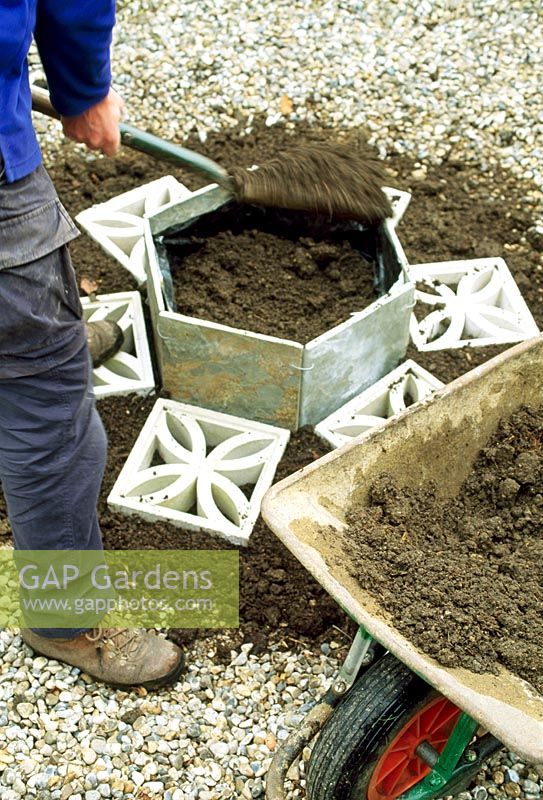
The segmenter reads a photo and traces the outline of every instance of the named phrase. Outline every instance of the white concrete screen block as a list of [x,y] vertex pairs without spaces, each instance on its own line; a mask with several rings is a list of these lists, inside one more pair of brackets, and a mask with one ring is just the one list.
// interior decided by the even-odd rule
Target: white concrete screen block
[[411,360],[408,360],[315,426],[315,432],[334,448],[339,447],[368,430],[382,425],[388,420],[443,386],[442,382]]
[[392,206],[393,211],[393,215],[391,219],[394,227],[400,222],[411,200],[412,195],[408,192],[402,191],[392,187],[383,187],[383,191],[387,196]]
[[124,336],[123,344],[120,351],[93,372],[94,393],[97,398],[114,395],[121,395],[133,393],[146,394],[154,392],[155,385],[149,346],[146,331],[141,299],[139,292],[131,292],[99,295],[94,302],[87,298],[82,299],[84,318],[86,322],[97,321],[107,319],[116,322],[122,329]]
[[517,342],[536,336],[539,332],[535,322],[504,260],[500,258],[482,258],[472,260],[410,265],[407,270],[415,286],[416,307],[411,319],[410,328],[411,339],[420,351],[469,346],[479,346]]
[[193,194],[172,176],[166,176],[115,197],[104,203],[96,205],[83,211],[75,219],[104,250],[118,261],[132,274],[139,284],[146,280],[145,265],[145,247],[143,239],[143,221],[146,214],[153,213],[171,203],[176,202]]
[[108,498],[108,505],[126,514],[136,514],[148,520],[165,519],[182,528],[206,531],[224,538],[234,544],[246,544],[259,514],[263,495],[271,485],[276,468],[289,439],[289,432],[280,428],[168,400],[157,400]]

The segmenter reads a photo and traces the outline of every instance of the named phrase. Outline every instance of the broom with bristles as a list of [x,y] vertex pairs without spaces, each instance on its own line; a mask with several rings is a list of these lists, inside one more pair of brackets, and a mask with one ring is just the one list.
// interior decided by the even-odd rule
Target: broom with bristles
[[[353,219],[368,224],[375,224],[392,214],[390,203],[381,187],[386,180],[382,163],[368,152],[357,154],[344,145],[323,143],[305,144],[285,150],[280,156],[264,162],[255,170],[236,167],[228,171],[214,161],[192,150],[173,144],[121,122],[120,127],[121,140],[124,145],[156,158],[197,171],[225,188],[238,202],[303,211],[332,217]],[[58,120],[60,116],[52,104],[47,91],[34,86],[32,90],[32,108]]]

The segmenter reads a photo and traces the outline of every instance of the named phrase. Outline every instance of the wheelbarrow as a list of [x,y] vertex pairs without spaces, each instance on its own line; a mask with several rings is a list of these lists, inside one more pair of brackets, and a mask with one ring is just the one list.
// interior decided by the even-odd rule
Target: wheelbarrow
[[310,740],[319,733],[309,761],[306,787],[310,800],[419,800],[457,794],[469,785],[486,759],[503,746],[532,763],[543,763],[543,698],[527,683],[502,667],[498,674],[476,674],[464,668],[445,668],[402,635],[376,601],[356,583],[343,562],[328,558],[321,527],[345,528],[344,511],[354,497],[357,503],[367,503],[370,485],[382,472],[390,473],[399,486],[422,486],[432,478],[444,496],[455,496],[479,453],[496,430],[498,423],[523,405],[541,406],[543,399],[543,335],[512,348],[411,407],[378,430],[370,431],[272,487],[263,500],[262,514],[271,529],[359,626],[345,661],[330,689],[274,756],[267,778],[266,798],[274,800],[285,797],[284,781],[290,765]]

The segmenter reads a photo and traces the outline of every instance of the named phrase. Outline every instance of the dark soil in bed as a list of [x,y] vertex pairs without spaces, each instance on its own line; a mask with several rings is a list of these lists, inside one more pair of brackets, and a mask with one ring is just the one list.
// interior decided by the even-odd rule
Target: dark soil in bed
[[[198,227],[207,229],[188,232],[184,244],[169,247],[177,312],[267,335],[272,335],[305,343],[349,318],[350,313],[363,309],[377,298],[373,285],[373,267],[340,230],[334,234],[324,222],[314,226],[304,214],[241,206],[235,204],[231,210]],[[329,234],[319,236],[319,228]]]
[[[483,172],[478,164],[451,160],[438,167],[429,166],[427,176],[419,179],[415,163],[393,155],[389,161],[390,185],[413,192],[413,198],[398,231],[410,263],[499,255],[504,256],[540,326],[543,322],[543,275],[540,253],[526,237],[526,231],[534,222],[534,209],[525,198],[534,185],[522,185],[509,174],[499,170]],[[241,550],[241,589],[240,630],[227,635],[201,632],[179,632],[180,639],[209,635],[218,647],[218,657],[229,657],[229,646],[244,641],[254,641],[258,647],[265,647],[271,636],[314,642],[332,638],[347,645],[348,641],[333,625],[347,631],[350,624],[341,610],[270,532],[260,518],[256,525],[248,547]],[[109,435],[109,455],[99,511],[107,548],[175,547],[224,548],[224,543],[207,535],[183,531],[163,522],[153,524],[111,512],[104,502],[154,402],[154,398],[107,398],[98,405]],[[166,174],[173,174],[194,189],[201,184],[194,177],[125,149],[116,159],[90,158],[79,148],[67,142],[65,149],[47,164],[63,203],[71,214]],[[322,139],[349,141],[355,148],[362,137],[355,131],[312,130],[302,126],[294,132],[258,123],[251,137],[243,137],[235,130],[210,135],[204,147],[199,140],[180,143],[201,150],[226,166],[249,165],[278,154],[288,143]],[[71,245],[72,258],[79,278],[87,277],[98,282],[98,293],[133,290],[137,288],[132,276],[84,234]],[[475,349],[422,354],[411,348],[409,355],[445,382],[484,361],[503,348]],[[282,478],[324,454],[327,449],[310,431],[302,431],[293,436],[275,477]],[[0,494],[0,535],[5,542],[9,532],[3,499]]]
[[399,488],[384,474],[371,488],[369,506],[349,508],[344,540],[350,574],[391,614],[396,628],[425,652],[447,667],[461,666],[476,672],[495,672],[501,664],[543,692],[543,409],[523,408],[501,423],[496,434],[481,452],[457,497],[439,501],[433,485],[417,489]]

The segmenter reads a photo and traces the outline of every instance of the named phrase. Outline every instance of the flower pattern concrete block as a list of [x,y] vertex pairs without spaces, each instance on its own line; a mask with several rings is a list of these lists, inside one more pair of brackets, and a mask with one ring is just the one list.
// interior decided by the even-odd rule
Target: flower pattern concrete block
[[535,322],[504,260],[500,258],[483,258],[472,260],[410,265],[407,271],[416,286],[415,297],[417,304],[410,323],[411,338],[419,350],[435,350],[468,346],[479,346],[517,342],[536,336],[539,332]]
[[96,205],[83,211],[75,219],[101,247],[118,261],[132,274],[139,284],[146,280],[145,265],[145,246],[143,238],[144,229],[143,221],[146,214],[153,213],[169,204],[190,196],[192,193],[172,176],[166,176],[122,194],[104,203]]
[[289,439],[289,432],[283,429],[172,401],[162,399],[157,401],[140,434],[108,498],[108,505],[123,513],[139,515],[148,520],[165,519],[180,527],[205,531],[220,536],[237,545],[246,544],[259,514],[263,495],[271,485],[276,468]]
[[402,364],[319,423],[314,429],[317,434],[334,448],[339,447],[368,430],[381,426],[389,419],[401,413],[409,406],[423,399],[444,385],[444,384],[410,359]]
[[393,213],[391,220],[393,225],[396,226],[402,218],[411,200],[411,193],[396,189],[392,187],[383,187],[383,191],[388,197],[392,207]]
[[146,331],[141,299],[138,291],[97,296],[96,300],[92,301],[88,298],[82,298],[84,318],[87,323],[107,319],[117,322],[123,331],[124,339],[120,351],[93,372],[94,393],[97,398],[114,395],[121,395],[133,393],[146,394],[154,392],[155,385],[149,346]]

